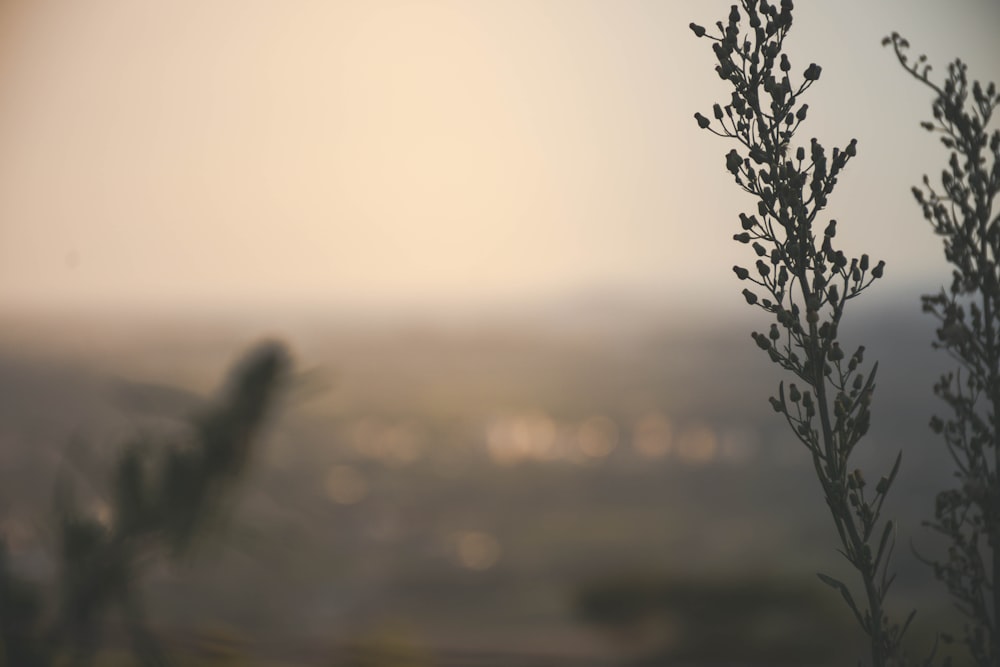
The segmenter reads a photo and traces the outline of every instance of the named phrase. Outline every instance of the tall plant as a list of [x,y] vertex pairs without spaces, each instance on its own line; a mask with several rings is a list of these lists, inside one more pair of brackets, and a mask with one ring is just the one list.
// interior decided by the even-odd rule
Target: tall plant
[[732,7],[726,22],[717,22],[715,34],[692,22],[690,27],[697,37],[710,40],[717,60],[716,73],[733,88],[729,102],[713,106],[714,121],[696,112],[698,126],[737,144],[725,157],[725,165],[739,187],[758,201],[754,214],[740,213],[741,230],[733,239],[750,246],[757,258],[753,268],[733,267],[736,277],[752,285],[742,291],[748,304],[762,308],[773,320],[767,332],[753,332],[752,339],[772,360],[796,379],[786,387],[783,381],[771,403],[809,453],[845,557],[860,578],[860,591],[823,573],[819,578],[840,593],[868,638],[872,663],[879,667],[896,663],[905,626],[891,624],[885,611],[885,600],[894,577],[889,566],[895,539],[893,522],[882,518],[882,507],[901,463],[898,455],[890,472],[871,487],[851,462],[851,455],[868,430],[877,364],[866,367],[863,346],[847,355],[837,335],[848,304],[883,275],[884,262],[873,264],[867,255],[850,259],[834,245],[838,223],[819,220],[845,166],[856,154],[856,140],[829,152],[814,138],[807,143],[797,141],[797,133],[809,110],[802,97],[820,77],[822,67],[811,63],[801,76],[794,76],[784,43],[792,26],[792,1],[743,0]]
[[1000,666],[1000,453],[1000,215],[995,206],[1000,194],[1000,129],[987,130],[1000,98],[994,82],[984,88],[978,81],[969,82],[966,65],[959,59],[950,64],[943,84],[933,82],[925,55],[910,60],[907,41],[895,32],[882,43],[891,46],[904,70],[933,91],[932,120],[921,123],[925,129],[937,134],[950,153],[947,168],[942,171],[939,191],[925,175],[922,187],[913,187],[913,193],[933,231],[944,238],[945,257],[954,267],[950,288],[923,297],[923,308],[941,323],[934,346],[944,350],[957,362],[957,370],[946,374],[934,385],[934,392],[946,403],[951,413],[947,418],[933,417],[930,428],[942,437],[956,467],[956,485],[936,495],[934,519],[926,523],[950,542],[944,560],[931,562],[935,576],[943,583],[967,620],[963,642],[978,665]]

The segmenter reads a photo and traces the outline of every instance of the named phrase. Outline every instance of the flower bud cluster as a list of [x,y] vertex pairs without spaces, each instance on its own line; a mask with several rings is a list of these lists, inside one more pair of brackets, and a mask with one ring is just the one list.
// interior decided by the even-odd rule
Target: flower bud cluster
[[713,105],[711,115],[695,113],[697,126],[736,144],[725,156],[725,167],[740,188],[756,199],[756,212],[740,214],[740,229],[732,238],[749,246],[755,256],[750,265],[732,267],[737,279],[749,284],[742,291],[745,301],[774,317],[767,332],[753,332],[752,340],[768,357],[797,378],[786,390],[783,382],[770,402],[810,452],[846,554],[865,579],[869,605],[866,622],[844,585],[829,577],[823,580],[841,591],[875,645],[891,650],[892,640],[881,608],[888,557],[886,547],[891,531],[884,532],[881,542],[873,547],[874,529],[890,480],[869,497],[860,472],[849,472],[848,459],[870,425],[870,410],[877,364],[867,371],[863,368],[863,346],[849,355],[837,337],[846,304],[884,275],[885,262],[873,262],[866,253],[852,259],[836,246],[837,222],[830,219],[823,228],[818,220],[848,162],[857,155],[857,140],[828,151],[816,138],[797,144],[795,135],[810,112],[802,97],[820,77],[823,69],[815,63],[797,71],[783,47],[791,25],[793,4],[790,0],[776,4],[761,0],[742,0],[730,10],[727,23],[717,22],[714,33],[695,23],[690,26],[696,37],[711,40],[718,76],[732,86],[730,100]]
[[[964,643],[976,665],[995,665],[1000,654],[1000,622],[993,611],[981,603],[983,590],[997,585],[985,575],[1000,563],[1000,490],[998,475],[1000,439],[995,418],[1000,402],[1000,277],[1000,219],[996,215],[1000,189],[1000,129],[987,130],[1000,101],[997,85],[969,81],[966,65],[959,59],[949,65],[943,83],[932,82],[925,55],[912,60],[908,53],[909,43],[897,33],[885,38],[906,71],[933,91],[932,119],[920,125],[937,136],[950,153],[946,168],[941,172],[939,192],[925,175],[922,187],[912,188],[914,197],[933,230],[944,239],[945,257],[954,267],[950,288],[923,297],[923,308],[940,322],[934,346],[946,350],[959,364],[958,371],[944,374],[933,388],[952,413],[947,418],[933,417],[929,427],[943,439],[956,466],[957,487],[938,493],[933,520],[925,523],[951,541],[946,558],[931,563],[937,578],[944,582],[958,607],[968,609]],[[986,558],[981,543],[987,542]]]
[[[700,113],[695,115],[699,126],[720,136],[737,140],[743,149],[734,148],[725,156],[726,167],[741,188],[758,199],[757,214],[740,213],[741,231],[734,235],[735,241],[750,245],[757,257],[752,267],[733,266],[737,278],[754,284],[742,291],[746,301],[774,314],[778,324],[790,331],[791,337],[776,355],[774,345],[761,345],[778,363],[801,372],[807,359],[829,357],[845,302],[856,296],[884,274],[884,261],[872,266],[867,254],[851,260],[834,245],[836,221],[830,220],[818,243],[813,227],[846,164],[857,152],[856,141],[829,153],[815,138],[793,153],[788,150],[797,129],[807,116],[808,105],[799,101],[802,95],[819,77],[822,69],[813,63],[805,70],[799,83],[792,83],[792,62],[781,49],[791,24],[792,2],[777,4],[744,0],[741,7],[733,5],[726,24],[717,23],[717,37],[695,23],[690,26],[695,35],[712,40],[719,76],[732,84],[734,89],[728,104],[713,104],[714,122]],[[805,338],[812,336],[821,342],[821,350],[801,356],[799,364],[789,363],[791,351],[804,348]],[[814,359],[812,371],[831,369]],[[827,335],[815,336],[825,323]],[[839,353],[832,351],[834,362]]]
[[736,241],[750,246],[757,258],[750,267],[733,266],[737,279],[753,284],[742,291],[746,302],[772,313],[786,337],[754,334],[755,342],[771,359],[812,384],[827,379],[842,386],[852,381],[858,362],[848,363],[840,377],[836,372],[845,355],[835,337],[846,304],[884,274],[884,262],[873,263],[867,255],[850,259],[835,244],[837,222],[830,219],[821,236],[812,230],[818,214],[824,209],[843,169],[857,152],[856,140],[829,153],[815,138],[792,153],[788,149],[799,126],[807,117],[808,106],[799,99],[821,75],[821,67],[811,63],[797,83],[793,83],[791,61],[782,46],[791,24],[792,2],[775,4],[745,0],[741,6],[732,6],[727,23],[716,23],[717,35],[694,23],[690,26],[696,36],[711,39],[719,76],[734,86],[729,103],[713,105],[712,119],[700,113],[694,115],[700,127],[741,144],[726,155],[726,166],[741,188],[758,199],[756,214],[741,213]]

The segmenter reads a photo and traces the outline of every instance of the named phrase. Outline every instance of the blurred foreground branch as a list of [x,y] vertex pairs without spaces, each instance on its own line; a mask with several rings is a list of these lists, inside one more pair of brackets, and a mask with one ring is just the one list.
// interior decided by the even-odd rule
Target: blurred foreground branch
[[106,521],[81,511],[68,485],[57,488],[59,578],[52,613],[43,614],[43,596],[37,587],[15,576],[4,543],[0,541],[0,663],[9,667],[47,667],[54,664],[91,665],[100,647],[101,633],[108,611],[116,607],[122,614],[134,654],[142,665],[157,666],[170,664],[146,624],[141,592],[141,577],[153,561],[180,555],[193,543],[247,465],[257,437],[291,368],[287,350],[278,343],[265,343],[252,350],[234,369],[220,404],[193,421],[193,442],[178,443],[157,452],[143,442],[130,442],[123,449],[115,465],[110,518]]

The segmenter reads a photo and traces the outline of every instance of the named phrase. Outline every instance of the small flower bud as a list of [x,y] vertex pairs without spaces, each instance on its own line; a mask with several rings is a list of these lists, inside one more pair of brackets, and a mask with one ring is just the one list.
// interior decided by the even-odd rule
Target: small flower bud
[[778,413],[782,413],[783,409],[782,405],[778,399],[774,397],[770,397],[769,400],[774,411]]
[[873,277],[878,279],[882,278],[884,271],[885,261],[880,260],[877,265],[873,268],[871,272]]
[[709,127],[711,123],[709,119],[704,116],[700,113],[695,113],[694,116],[698,124],[701,129],[705,129]]
[[[728,170],[735,175],[738,174],[739,170],[743,163],[743,160],[735,149],[733,149],[726,155],[726,165]],[[706,123],[708,123],[708,119],[704,119]],[[701,124],[701,120],[699,120],[699,124]],[[701,127],[708,127],[705,125]]]
[[716,119],[722,120],[723,116],[723,111],[720,105],[717,102],[713,107],[713,112]]
[[757,303],[757,296],[752,292],[748,289],[744,289],[742,292],[746,300],[749,305],[753,305]]
[[804,73],[804,78],[808,81],[815,81],[819,79],[822,69],[818,64],[812,63],[807,69]]
[[703,37],[706,33],[705,28],[692,22],[688,25],[697,37]]
[[733,266],[733,270],[737,276],[739,280],[746,280],[749,276],[749,272],[747,269],[737,266]]
[[790,400],[794,403],[798,403],[801,398],[801,394],[796,385],[791,383],[789,390],[789,396]]
[[772,323],[770,326],[769,335],[770,340],[776,340],[780,338],[780,332],[776,324]]

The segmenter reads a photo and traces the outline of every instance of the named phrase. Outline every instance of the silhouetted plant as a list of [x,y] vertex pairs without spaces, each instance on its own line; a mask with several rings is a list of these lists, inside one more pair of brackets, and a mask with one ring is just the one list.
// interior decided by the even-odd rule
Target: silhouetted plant
[[968,82],[966,65],[959,59],[950,64],[943,85],[932,81],[926,55],[910,61],[907,41],[895,32],[882,43],[891,46],[904,69],[935,93],[932,109],[933,120],[921,123],[926,130],[937,133],[950,154],[947,168],[942,171],[940,193],[924,175],[922,187],[911,190],[933,230],[944,238],[945,257],[954,267],[951,287],[923,297],[923,308],[940,322],[934,347],[945,350],[958,364],[958,370],[945,374],[933,389],[951,410],[950,418],[932,417],[932,431],[942,436],[956,467],[957,486],[937,494],[934,520],[924,523],[950,540],[945,560],[931,562],[935,576],[943,582],[967,621],[963,641],[978,665],[1000,665],[1000,432],[997,421],[1000,410],[1000,217],[993,208],[1000,192],[1000,130],[988,131],[993,112],[1000,103],[1000,94],[993,82],[984,89],[978,81]]
[[255,349],[236,367],[222,402],[193,423],[193,440],[157,452],[140,441],[126,444],[115,467],[111,517],[107,523],[81,512],[69,489],[62,487],[57,494],[57,508],[61,516],[58,597],[50,628],[41,627],[40,592],[13,575],[0,541],[0,652],[10,667],[44,667],[68,658],[71,665],[90,665],[100,645],[100,633],[106,613],[114,606],[121,610],[134,653],[143,665],[167,665],[167,659],[145,622],[139,582],[146,565],[155,557],[177,555],[188,547],[244,468],[275,395],[290,370],[285,347],[270,342]]
[[742,291],[748,304],[758,306],[775,318],[767,333],[753,332],[755,343],[802,384],[779,385],[778,397],[769,400],[809,452],[845,556],[861,578],[861,605],[846,584],[822,573],[819,579],[839,591],[870,640],[871,661],[876,666],[897,664],[900,640],[913,615],[901,626],[890,623],[885,611],[886,596],[894,578],[889,566],[895,540],[893,521],[883,521],[880,512],[901,463],[898,455],[890,472],[871,489],[859,469],[852,469],[850,455],[868,430],[877,363],[864,372],[863,346],[847,356],[837,337],[847,304],[883,275],[884,263],[872,264],[867,254],[852,260],[834,246],[836,221],[830,220],[821,234],[818,220],[847,162],[856,155],[856,140],[829,154],[814,137],[805,148],[793,141],[809,110],[800,98],[820,78],[821,66],[811,63],[795,84],[783,43],[792,25],[793,2],[784,0],[778,5],[762,0],[745,0],[731,8],[727,23],[716,22],[717,37],[693,22],[690,27],[697,37],[710,39],[718,62],[716,73],[734,88],[729,103],[713,105],[714,121],[696,112],[698,126],[740,144],[726,155],[726,167],[740,188],[757,199],[756,214],[739,214],[742,229],[733,239],[751,247],[758,258],[753,269],[732,267],[738,278],[754,285]]

